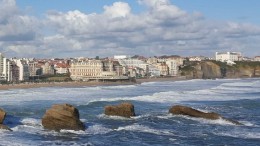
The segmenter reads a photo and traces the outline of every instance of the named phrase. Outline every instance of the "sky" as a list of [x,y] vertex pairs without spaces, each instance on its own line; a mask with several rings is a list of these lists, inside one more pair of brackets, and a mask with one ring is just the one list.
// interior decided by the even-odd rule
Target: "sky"
[[260,55],[260,12],[258,9],[260,5],[260,0],[252,0],[248,1],[244,0],[168,0],[123,0],[119,1],[115,0],[75,0],[71,1],[59,0],[0,0],[0,52],[4,54],[8,57],[62,58],[75,57],[111,57],[115,55],[140,55],[148,57],[153,56],[167,55],[196,56],[202,55],[210,57],[214,56],[215,52],[225,52],[229,51],[242,52],[243,55],[251,57]]

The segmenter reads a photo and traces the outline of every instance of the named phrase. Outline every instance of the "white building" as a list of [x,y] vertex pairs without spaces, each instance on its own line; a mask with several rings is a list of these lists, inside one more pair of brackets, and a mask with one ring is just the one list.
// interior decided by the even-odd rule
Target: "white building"
[[114,59],[118,60],[119,59],[124,59],[129,58],[125,55],[114,55]]
[[10,61],[6,58],[4,57],[2,53],[0,53],[0,80],[9,81],[11,81],[12,80],[11,69]]
[[260,61],[260,56],[255,56],[254,61]]
[[153,65],[149,65],[149,72],[151,76],[154,76],[159,77],[161,74],[160,70],[155,66]]
[[230,52],[222,53],[216,52],[215,57],[216,57],[216,61],[226,62],[229,61],[235,62],[233,61],[239,61],[242,57],[242,56],[241,52]]
[[132,68],[137,68],[135,67],[142,68],[144,70],[145,74],[148,73],[148,68],[149,70],[148,64],[141,60],[134,58],[128,58],[126,59],[118,59],[119,64],[123,66],[123,67]]
[[54,69],[56,70],[56,74],[67,74],[68,72],[68,65],[62,63],[58,63],[54,65]]
[[201,56],[192,56],[194,57],[189,57],[189,61],[199,61],[199,62],[207,59],[205,58],[207,57]]

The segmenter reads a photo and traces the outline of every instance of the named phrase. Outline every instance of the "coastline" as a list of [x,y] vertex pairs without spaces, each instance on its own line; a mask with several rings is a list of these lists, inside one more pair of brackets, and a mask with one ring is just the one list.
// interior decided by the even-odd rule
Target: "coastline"
[[132,81],[126,82],[127,81],[119,82],[80,82],[76,81],[68,82],[58,82],[40,83],[29,83],[31,82],[26,83],[2,85],[0,85],[0,92],[1,90],[18,89],[27,89],[31,88],[50,87],[73,87],[92,86],[112,86],[125,85],[129,85],[140,84],[146,82],[156,82],[171,81],[188,80],[184,77],[165,77],[161,78],[148,78],[136,79],[136,82],[130,82]]

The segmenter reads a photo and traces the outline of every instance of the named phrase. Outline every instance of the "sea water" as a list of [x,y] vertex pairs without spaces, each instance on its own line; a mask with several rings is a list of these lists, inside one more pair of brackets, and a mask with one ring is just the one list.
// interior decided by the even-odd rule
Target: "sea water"
[[[195,80],[160,82],[150,82],[134,85],[85,87],[50,87],[26,89],[18,89],[4,90],[0,91],[0,107],[4,109],[8,114],[5,120],[5,125],[9,126],[13,131],[0,130],[1,145],[60,145],[81,145],[94,146],[104,145],[108,146],[121,145],[119,146],[160,145],[164,146],[171,145],[239,145],[243,146],[248,145],[260,145],[260,79],[219,79],[217,80]],[[87,127],[85,131],[62,130],[59,132],[44,130],[41,124],[41,119],[47,109],[54,104],[62,104],[69,103],[79,109],[81,119]],[[216,112],[227,118],[232,119],[244,124],[243,126],[238,126],[223,120],[207,120],[199,118],[193,118],[186,116],[175,116],[168,113],[169,108],[174,105],[185,105],[206,112]],[[134,104],[137,116],[129,119],[120,117],[104,115],[104,106],[109,105],[115,105],[123,102],[130,102]]]

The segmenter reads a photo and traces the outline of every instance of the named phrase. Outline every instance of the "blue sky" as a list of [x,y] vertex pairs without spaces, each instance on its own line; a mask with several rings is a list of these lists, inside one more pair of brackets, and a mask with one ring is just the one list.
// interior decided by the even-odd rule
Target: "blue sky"
[[59,0],[0,0],[0,52],[4,53],[9,57],[80,57],[78,56],[93,57],[97,56],[106,57],[117,55],[135,55],[137,54],[147,56],[171,55],[192,56],[197,56],[201,55],[213,57],[216,52],[225,52],[230,51],[241,52],[246,56],[252,57],[260,54],[260,13],[259,8],[260,4],[260,0],[162,0]]
[[[203,13],[203,15],[209,19],[222,20],[242,22],[247,22],[260,24],[260,1],[258,0],[198,0],[171,0],[172,4],[176,5],[186,11],[190,12],[197,11]],[[79,10],[86,13],[102,13],[104,5],[111,5],[118,0],[72,0],[74,1],[66,0],[18,0],[17,3],[18,6],[24,9],[28,9],[33,10],[33,14],[38,15],[43,15],[46,11],[51,10],[63,11],[64,12],[72,10]],[[133,13],[139,13],[144,11],[145,7],[138,4],[138,2],[134,0],[120,0],[123,2],[127,2],[131,6]]]

